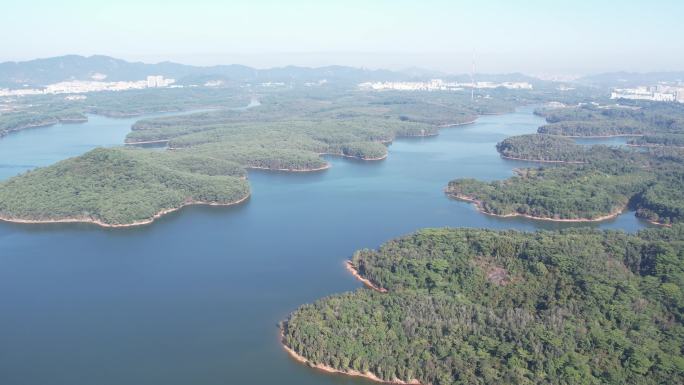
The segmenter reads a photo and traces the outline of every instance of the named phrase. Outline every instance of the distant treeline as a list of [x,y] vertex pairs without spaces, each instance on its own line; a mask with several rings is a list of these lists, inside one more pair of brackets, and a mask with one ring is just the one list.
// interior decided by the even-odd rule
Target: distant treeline
[[49,95],[12,99],[12,111],[0,115],[0,136],[27,128],[53,125],[59,123],[77,123],[87,121],[86,114],[94,114],[117,118],[138,116],[153,113],[186,111],[195,109],[212,108],[234,108],[246,106],[251,98],[243,92],[230,89],[190,88],[182,89],[156,89],[136,90],[117,92],[96,92],[84,94],[85,99],[67,100],[64,95]]
[[654,134],[684,134],[684,106],[678,104],[635,102],[633,104],[620,106],[599,106],[587,104],[576,107],[554,108],[545,108],[537,109],[535,113],[545,118],[549,123],[539,128],[538,133],[568,136],[636,136]]

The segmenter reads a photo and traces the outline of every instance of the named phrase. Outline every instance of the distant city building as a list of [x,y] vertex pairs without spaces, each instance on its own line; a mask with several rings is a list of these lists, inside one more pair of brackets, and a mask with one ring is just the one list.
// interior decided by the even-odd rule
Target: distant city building
[[441,79],[434,79],[424,82],[367,82],[359,84],[359,88],[376,91],[387,90],[414,91],[458,91],[466,88],[483,89],[489,89],[502,88],[520,90],[524,89],[529,90],[533,89],[532,84],[525,82],[504,82],[500,83],[490,82],[461,83],[455,82],[445,82]]
[[684,103],[684,87],[661,84],[656,86],[643,86],[635,88],[615,89],[611,92],[611,99],[649,100],[651,101],[668,102],[678,101],[676,102]]
[[153,88],[166,87],[174,83],[176,81],[173,79],[165,79],[163,76],[159,75],[155,75],[151,76],[147,76],[147,87],[149,88]]
[[50,94],[74,94],[103,91],[119,91],[150,88],[168,87],[176,81],[173,79],[168,79],[161,76],[148,76],[146,80],[136,81],[102,82],[104,81],[68,81],[51,84],[41,89],[30,88],[20,89],[0,89],[0,97],[5,96],[24,96]]

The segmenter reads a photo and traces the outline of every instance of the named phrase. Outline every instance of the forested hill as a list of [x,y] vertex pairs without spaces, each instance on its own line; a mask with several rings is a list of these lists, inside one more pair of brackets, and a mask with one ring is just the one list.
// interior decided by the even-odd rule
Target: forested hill
[[[260,69],[238,64],[203,66],[188,65],[167,61],[156,63],[133,62],[102,55],[85,56],[75,55],[66,55],[18,62],[12,61],[0,63],[0,87],[21,88],[26,86],[39,87],[63,81],[76,80],[92,80],[93,76],[106,75],[105,81],[125,81],[142,80],[151,75],[160,75],[173,79],[182,84],[203,84],[209,80],[219,80],[232,83],[303,82],[315,82],[324,80],[328,82],[352,84],[368,81],[397,81],[428,80],[434,78],[442,78],[447,81],[470,82],[472,77],[468,74],[449,74],[417,68],[400,71],[381,69],[369,69],[338,65],[331,65],[319,67],[289,66]],[[476,74],[481,81],[546,83],[536,78],[518,73],[506,74]]]
[[355,371],[375,375],[386,381],[418,381],[424,384],[672,384],[684,382],[684,319],[684,227],[676,226],[670,229],[649,230],[633,235],[610,231],[580,230],[529,233],[467,229],[428,229],[388,242],[378,250],[361,250],[353,256],[352,262],[362,276],[389,290],[386,294],[365,289],[328,297],[297,309],[284,324],[284,343],[309,361],[342,371]]
[[41,168],[0,183],[0,219],[34,222],[71,221],[92,222],[107,226],[129,225],[149,222],[161,213],[194,203],[217,204],[232,204],[249,196],[249,187],[242,167],[226,160],[196,156],[188,153],[151,151],[138,149],[95,149],[79,157],[68,159],[46,168]]

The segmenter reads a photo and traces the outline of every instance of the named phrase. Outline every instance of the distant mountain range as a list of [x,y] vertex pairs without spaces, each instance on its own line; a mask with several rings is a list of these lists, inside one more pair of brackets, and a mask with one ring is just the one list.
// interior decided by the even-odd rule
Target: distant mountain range
[[219,80],[239,82],[258,81],[262,82],[277,81],[316,81],[324,79],[342,81],[387,80],[398,80],[408,77],[404,74],[385,70],[371,70],[340,66],[332,66],[313,68],[292,66],[267,69],[257,69],[241,65],[222,65],[203,67],[167,62],[152,64],[132,62],[101,55],[87,57],[76,55],[63,56],[19,62],[8,62],[0,63],[0,87],[14,88],[28,86],[32,87],[41,86],[67,80],[93,80],[106,75],[105,81],[125,81],[145,79],[149,75],[162,75],[182,82],[194,82],[210,80]]
[[[424,80],[435,78],[442,78],[446,80],[470,82],[470,75],[449,75],[439,72],[416,68],[410,68],[404,71],[374,70],[343,66],[329,66],[315,68],[292,66],[264,69],[258,69],[241,65],[221,65],[202,67],[169,62],[150,64],[139,62],[131,62],[106,56],[98,55],[87,57],[76,55],[66,55],[57,57],[31,60],[22,62],[8,62],[0,63],[0,88],[39,87],[63,81],[74,80],[89,80],[122,81],[141,80],[150,75],[163,75],[164,77],[176,79],[179,84],[202,84],[211,80],[220,80],[227,83],[264,82],[317,81],[325,79],[330,81],[356,83],[366,81],[391,81]],[[533,82],[539,80],[522,74],[489,75],[477,74],[477,81],[528,81]]]
[[[264,69],[258,69],[242,65],[195,66],[169,62],[151,64],[139,62],[131,62],[106,56],[96,55],[87,57],[76,55],[66,55],[57,57],[31,60],[22,62],[8,62],[0,63],[0,88],[39,87],[63,81],[103,79],[107,81],[122,81],[141,80],[150,75],[159,75],[176,79],[179,84],[202,84],[211,80],[220,80],[227,83],[266,82],[313,82],[325,79],[339,83],[356,83],[366,81],[391,81],[424,80],[432,78],[442,78],[449,81],[470,82],[469,74],[453,75],[413,67],[403,71],[373,70],[343,66],[329,66],[316,68],[292,66]],[[654,84],[660,81],[671,81],[684,80],[684,72],[633,73],[616,72],[588,76],[578,79],[578,83],[610,87]],[[509,74],[475,74],[475,81],[525,81],[535,84],[541,84],[539,79],[519,73]]]

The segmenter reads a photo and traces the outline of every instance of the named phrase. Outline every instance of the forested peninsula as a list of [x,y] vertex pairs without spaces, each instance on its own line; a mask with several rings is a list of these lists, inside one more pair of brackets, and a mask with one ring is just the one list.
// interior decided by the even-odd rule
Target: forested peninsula
[[379,250],[362,250],[354,254],[351,263],[363,278],[389,291],[384,294],[364,287],[354,292],[334,295],[297,309],[281,326],[283,343],[295,356],[318,368],[366,377],[385,382],[432,384],[633,384],[680,383],[684,381],[684,329],[682,321],[684,306],[684,227],[677,225],[671,228],[651,229],[630,236],[621,232],[584,229],[532,233],[470,229],[427,229],[386,243]]
[[488,182],[471,179],[461,179],[450,181],[445,191],[452,198],[473,202],[482,213],[506,217],[519,216],[542,220],[563,221],[599,221],[613,218],[628,208],[633,208],[638,216],[655,223],[668,225],[684,220],[684,198],[679,192],[684,191],[684,151],[672,148],[661,148],[648,151],[641,151],[597,145],[585,146],[576,144],[569,138],[544,134],[533,134],[508,138],[497,145],[497,149],[505,158],[557,164],[543,167],[516,169],[517,175],[507,180]]

